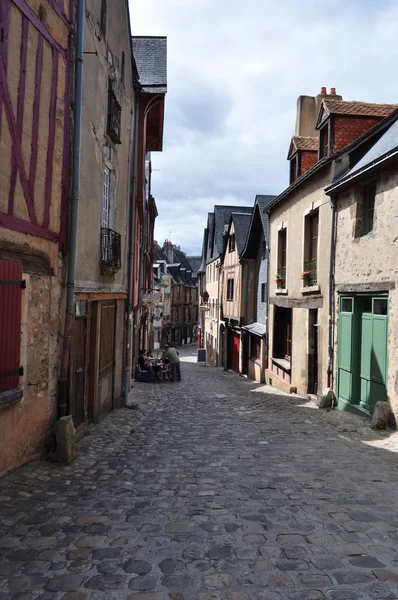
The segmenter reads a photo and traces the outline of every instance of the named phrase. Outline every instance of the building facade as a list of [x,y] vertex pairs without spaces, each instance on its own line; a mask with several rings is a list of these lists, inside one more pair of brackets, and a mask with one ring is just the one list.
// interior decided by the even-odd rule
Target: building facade
[[254,295],[255,291],[254,282],[254,272],[253,265],[248,266],[249,260],[244,264],[241,260],[241,255],[244,249],[251,218],[251,213],[244,213],[232,212],[229,225],[224,240],[224,249],[221,259],[221,276],[220,280],[221,294],[221,325],[223,333],[223,366],[238,373],[242,373],[246,362],[243,352],[244,347],[242,341],[243,334],[242,326],[246,324],[246,319],[253,323]]
[[43,454],[48,446],[57,412],[57,381],[61,355],[62,305],[64,273],[64,255],[66,250],[69,180],[71,60],[72,5],[68,2],[46,3],[45,7],[36,3],[2,0],[0,6],[0,210],[0,475]]
[[[384,131],[372,136],[372,146],[358,162],[352,155],[352,168],[326,190],[334,204],[335,245],[334,250],[334,338],[335,342],[334,371],[336,395],[339,408],[352,410],[364,414],[371,415],[377,401],[388,401],[394,413],[398,416],[398,338],[397,333],[398,311],[398,263],[397,259],[398,233],[397,203],[398,197],[398,122],[396,115]],[[365,139],[363,144],[367,146],[369,140]]]
[[267,359],[268,315],[268,258],[269,230],[268,215],[266,211],[267,206],[274,200],[275,196],[257,195],[244,249],[240,257],[248,273],[248,279],[253,282],[254,293],[248,296],[248,303],[251,299],[252,306],[246,304],[245,309],[245,324],[242,328],[243,361],[242,370],[249,378],[261,383],[265,382],[265,370],[268,366]]
[[[351,160],[358,160],[365,151],[366,143],[360,141],[385,118],[395,110],[396,106],[343,101],[332,89],[329,95],[324,88],[317,97],[299,97],[296,130],[289,152],[290,167],[290,186],[275,199],[268,208],[270,215],[270,269],[268,367],[266,374],[266,382],[288,392],[295,391],[302,395],[310,394],[316,396],[324,389],[333,385],[333,343],[330,299],[333,293],[330,271],[332,228],[332,207],[329,196],[325,192],[325,188],[349,166]],[[313,153],[314,139],[318,139],[318,161],[311,166],[311,162],[303,159],[304,154]]]

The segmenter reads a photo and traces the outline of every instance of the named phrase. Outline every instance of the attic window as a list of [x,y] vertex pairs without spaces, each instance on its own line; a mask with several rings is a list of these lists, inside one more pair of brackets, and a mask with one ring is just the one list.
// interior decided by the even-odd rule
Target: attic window
[[299,176],[299,157],[297,153],[296,153],[294,157],[290,160],[290,184],[292,184]]
[[229,252],[233,252],[235,249],[236,242],[235,241],[235,234],[231,234],[229,238]]
[[327,124],[320,130],[319,141],[319,159],[323,158],[324,157],[328,157],[330,154],[330,133],[329,124]]

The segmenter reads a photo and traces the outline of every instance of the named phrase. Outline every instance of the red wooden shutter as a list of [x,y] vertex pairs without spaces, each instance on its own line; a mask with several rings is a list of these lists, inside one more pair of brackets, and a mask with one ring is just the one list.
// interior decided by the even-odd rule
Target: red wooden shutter
[[0,392],[9,390],[18,387],[21,372],[20,361],[21,321],[22,276],[22,265],[18,262],[4,260],[0,260]]

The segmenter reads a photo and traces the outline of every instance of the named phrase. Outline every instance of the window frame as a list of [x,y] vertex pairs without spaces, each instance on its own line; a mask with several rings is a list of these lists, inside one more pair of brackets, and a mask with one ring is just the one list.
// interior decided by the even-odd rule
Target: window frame
[[261,362],[261,340],[258,336],[252,335],[250,337],[250,359],[255,362]]
[[234,280],[232,277],[231,279],[227,279],[227,301],[233,301],[234,297]]
[[376,188],[376,181],[372,181],[363,186],[362,193],[362,217],[361,236],[365,236],[374,231],[374,214],[375,210]]

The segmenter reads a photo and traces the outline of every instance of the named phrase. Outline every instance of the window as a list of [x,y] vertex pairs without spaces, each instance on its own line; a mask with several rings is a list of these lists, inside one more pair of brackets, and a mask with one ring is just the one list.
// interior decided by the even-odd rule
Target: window
[[121,67],[121,81],[124,85],[125,79],[125,53],[123,50],[122,54]]
[[363,190],[363,210],[362,231],[362,235],[365,235],[373,231],[374,219],[374,211],[375,199],[376,187],[374,181],[373,183],[366,185]]
[[106,0],[102,0],[101,5],[100,29],[101,32],[104,37],[106,36],[107,16],[107,4]]
[[267,241],[263,240],[262,245],[262,259],[265,260],[266,256],[266,242]]
[[267,284],[263,283],[261,285],[261,302],[265,302],[266,300],[266,285]]
[[231,252],[235,250],[235,234],[231,234],[229,237],[229,252]]
[[329,156],[330,151],[329,130],[329,124],[327,124],[320,130],[319,139],[319,156],[320,160],[321,158]]
[[108,103],[107,126],[107,133],[111,140],[116,144],[121,144],[121,107],[116,97],[115,93],[113,89],[111,79],[108,82]]
[[109,228],[109,223],[110,205],[109,201],[110,189],[110,172],[105,166],[103,176],[103,182],[102,205],[102,219],[101,217],[102,228]]
[[277,283],[278,287],[282,288],[286,288],[286,276],[287,242],[287,230],[288,229],[284,228],[278,231],[278,262]]
[[228,279],[227,282],[227,301],[231,301],[233,300],[234,292],[234,280],[232,279]]
[[305,241],[304,264],[304,270],[302,276],[304,287],[309,286],[316,285],[317,281],[317,261],[318,239],[318,231],[319,213],[317,209],[306,216],[305,223]]
[[298,167],[299,163],[299,158],[297,154],[290,161],[290,184],[291,184],[297,179],[299,175],[299,171]]
[[287,360],[291,360],[292,346],[292,309],[275,306],[274,309],[273,357]]
[[388,306],[387,299],[378,298],[374,298],[373,301],[373,314],[380,315],[387,315],[388,310]]
[[342,312],[346,312],[351,313],[353,312],[353,299],[351,298],[342,298],[341,303],[341,308]]
[[257,336],[251,335],[250,338],[250,358],[255,361],[260,361],[261,359],[261,340],[262,339]]

